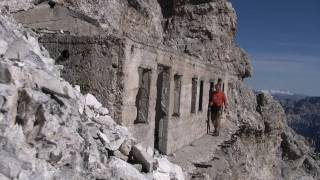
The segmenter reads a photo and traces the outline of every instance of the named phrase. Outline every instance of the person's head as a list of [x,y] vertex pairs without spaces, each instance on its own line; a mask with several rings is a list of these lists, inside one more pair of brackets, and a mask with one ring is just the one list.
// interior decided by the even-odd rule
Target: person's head
[[218,84],[222,85],[220,84],[222,84],[222,79],[220,77],[218,80]]
[[221,84],[222,83],[217,83],[215,87],[216,92],[217,91],[221,91],[221,87],[222,89]]

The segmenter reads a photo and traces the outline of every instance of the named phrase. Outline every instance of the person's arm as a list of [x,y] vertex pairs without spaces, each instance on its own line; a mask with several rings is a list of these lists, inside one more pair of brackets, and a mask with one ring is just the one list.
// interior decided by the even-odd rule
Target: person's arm
[[228,102],[226,97],[224,93],[224,106],[225,110],[226,110],[228,106]]

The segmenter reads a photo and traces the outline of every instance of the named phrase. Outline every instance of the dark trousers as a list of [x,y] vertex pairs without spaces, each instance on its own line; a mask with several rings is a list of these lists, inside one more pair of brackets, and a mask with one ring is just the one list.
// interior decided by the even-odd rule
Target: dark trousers
[[212,108],[211,106],[211,120],[214,126],[216,132],[219,132],[220,130],[221,118],[223,110],[223,108],[221,107],[217,107],[213,106]]

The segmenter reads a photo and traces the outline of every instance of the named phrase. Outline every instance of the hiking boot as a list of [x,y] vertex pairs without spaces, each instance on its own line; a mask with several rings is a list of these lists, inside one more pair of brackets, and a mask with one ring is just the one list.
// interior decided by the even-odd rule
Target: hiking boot
[[217,131],[216,130],[213,134],[213,136],[219,136],[219,132]]

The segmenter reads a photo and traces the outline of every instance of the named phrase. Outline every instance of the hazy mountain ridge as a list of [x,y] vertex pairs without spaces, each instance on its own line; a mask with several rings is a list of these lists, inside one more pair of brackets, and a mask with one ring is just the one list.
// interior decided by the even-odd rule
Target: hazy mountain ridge
[[312,140],[318,153],[320,150],[320,97],[311,97],[292,94],[294,95],[273,94],[273,97],[278,100],[283,107],[286,113],[288,121],[289,126],[295,130],[298,133]]

